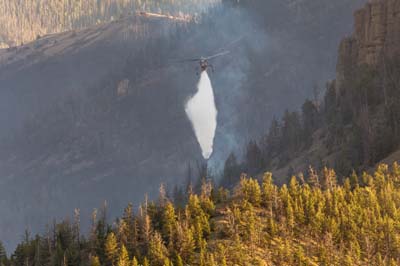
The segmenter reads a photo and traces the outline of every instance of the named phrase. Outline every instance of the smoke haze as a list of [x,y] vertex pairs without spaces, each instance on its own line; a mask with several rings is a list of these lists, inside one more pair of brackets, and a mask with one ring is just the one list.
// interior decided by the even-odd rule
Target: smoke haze
[[206,71],[202,71],[198,85],[198,90],[194,96],[187,101],[185,109],[187,115],[191,122],[197,139],[201,147],[203,156],[205,159],[209,159],[212,154],[213,150],[213,146],[216,128],[217,126],[217,111],[214,98],[214,94],[210,79]]
[[[146,192],[152,199],[157,196],[160,182],[169,186],[180,184],[189,176],[196,178],[197,172],[190,167],[210,156],[207,166],[215,172],[223,169],[225,160],[232,151],[242,160],[243,148],[250,139],[260,139],[266,132],[273,116],[279,117],[286,108],[295,109],[312,93],[313,84],[321,84],[334,77],[337,49],[340,39],[352,29],[352,13],[356,4],[364,0],[354,0],[349,8],[349,0],[294,1],[290,0],[246,0],[230,5],[231,0],[224,0],[225,4],[214,7],[191,22],[185,24],[171,20],[134,15],[123,17],[111,23],[100,24],[82,31],[68,32],[47,36],[20,47],[0,50],[0,228],[0,239],[12,250],[20,238],[18,234],[28,228],[34,233],[44,230],[44,224],[51,224],[54,218],[60,219],[75,208],[80,208],[83,228],[90,228],[89,218],[94,207],[107,200],[110,219],[119,215],[128,202],[139,203]],[[216,71],[211,78],[216,91],[212,91],[211,83],[205,90],[209,92],[209,98],[215,98],[215,106],[210,99],[200,100],[200,111],[189,108],[188,99],[193,96],[192,103],[204,89],[199,83],[211,82],[205,72],[199,80],[194,71],[195,63],[172,64],[171,60],[218,53],[221,49],[230,50],[230,54],[212,61]],[[121,91],[118,84],[127,84]]]

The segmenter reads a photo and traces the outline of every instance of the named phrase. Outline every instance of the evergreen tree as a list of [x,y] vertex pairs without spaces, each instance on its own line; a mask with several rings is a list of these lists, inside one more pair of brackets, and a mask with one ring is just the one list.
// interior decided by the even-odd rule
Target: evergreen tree
[[136,257],[133,257],[131,264],[133,266],[138,266],[139,264],[138,263],[138,259],[137,261]]
[[317,107],[314,102],[310,101],[311,100],[306,100],[303,105],[302,108],[303,131],[304,136],[303,134],[305,140],[310,144],[312,140],[312,135],[319,125],[320,125],[319,120],[319,116]]
[[143,261],[143,266],[150,266],[149,261],[146,256]]
[[223,176],[221,181],[221,185],[227,188],[231,188],[239,181],[240,173],[241,170],[238,162],[236,157],[234,153],[230,153],[230,154],[226,160],[224,165]]
[[173,203],[167,202],[164,208],[163,215],[163,220],[162,231],[164,238],[165,240],[166,238],[166,243],[170,243],[170,242],[173,238],[173,236],[175,229],[176,218],[174,206],[171,204]]
[[120,252],[119,254],[117,266],[131,266],[129,257],[128,252],[124,245],[122,245],[121,249],[120,247]]
[[178,207],[183,207],[185,203],[185,197],[184,193],[182,189],[182,187],[178,187],[177,184],[175,187],[174,185],[173,196],[174,205]]
[[301,147],[302,139],[301,141],[302,132],[302,128],[299,114],[296,112],[292,112],[286,111],[283,117],[282,135],[282,139],[283,147],[289,152],[287,153],[292,153],[298,151]]
[[265,139],[264,146],[264,153],[266,157],[266,161],[273,157],[278,153],[280,152],[282,143],[281,142],[281,136],[282,138],[281,131],[281,126],[275,116],[272,120],[268,133],[268,134]]
[[176,256],[176,260],[175,265],[178,266],[184,266],[183,261],[180,255],[179,254]]
[[92,266],[101,266],[99,258],[96,256],[92,256],[90,257],[90,261],[89,265]]
[[5,249],[2,242],[0,240],[0,266],[7,266],[8,263],[7,256]]
[[129,254],[133,254],[136,249],[137,249],[138,245],[138,224],[137,220],[134,215],[133,209],[133,205],[131,203],[124,209],[124,213],[122,219],[125,225],[122,233],[124,236],[125,240],[123,244],[126,245]]
[[317,189],[321,187],[321,185],[318,174],[310,165],[309,170],[309,174],[308,183],[313,187],[317,188]]
[[245,158],[246,159],[245,164],[247,167],[247,172],[251,174],[256,174],[260,172],[264,167],[265,165],[263,155],[261,150],[258,145],[255,141],[250,141],[247,146]]
[[149,244],[149,252],[148,252],[151,265],[158,266],[163,266],[163,264],[165,260],[168,256],[168,251],[164,244],[164,243],[161,236],[158,232],[156,232],[152,234]]
[[186,263],[190,264],[192,262],[195,251],[195,245],[193,233],[192,228],[189,227],[188,221],[178,221],[175,228],[176,228],[176,232],[174,238],[174,246],[179,258],[183,259]]
[[[312,188],[308,183],[299,183],[296,177],[292,177],[290,183],[279,188],[273,183],[272,174],[265,172],[261,188],[256,179],[249,178],[243,175],[233,195],[224,202],[217,205],[214,211],[209,211],[208,203],[214,204],[209,184],[203,183],[200,195],[191,194],[184,209],[175,208],[168,199],[162,206],[151,202],[142,204],[142,210],[135,216],[129,207],[124,211],[123,217],[111,226],[102,218],[95,222],[88,238],[77,236],[76,218],[72,224],[67,220],[54,224],[53,228],[42,235],[38,235],[32,238],[28,231],[8,261],[3,248],[0,244],[0,263],[4,266],[22,265],[67,266],[87,265],[92,266],[106,265],[113,266],[138,266],[138,257],[143,265],[161,266],[204,265],[280,265],[284,266],[301,265],[397,265],[400,260],[400,232],[398,220],[400,211],[400,173],[398,165],[394,164],[391,169],[386,165],[379,166],[373,174],[365,173],[358,177],[355,171],[350,178],[346,178],[344,184],[337,183],[335,172],[328,168],[323,169],[321,175],[321,186],[315,176]],[[139,244],[130,255],[126,245],[130,240],[125,236],[130,235],[127,224],[136,220],[140,221],[141,230],[138,239]],[[149,239],[146,243],[144,227],[148,227]],[[99,244],[104,234],[106,234],[104,244]],[[165,244],[165,237],[169,242],[168,249]],[[99,254],[104,254],[103,260]],[[146,217],[149,217],[145,226]]]
[[112,232],[107,235],[107,236],[105,244],[105,252],[107,261],[107,265],[115,266],[117,264],[118,260],[119,253],[118,248],[117,240],[114,233]]
[[236,189],[236,195],[241,197],[245,200],[256,206],[259,206],[261,202],[261,189],[259,184],[257,180],[250,178],[250,179],[243,175],[237,188]]

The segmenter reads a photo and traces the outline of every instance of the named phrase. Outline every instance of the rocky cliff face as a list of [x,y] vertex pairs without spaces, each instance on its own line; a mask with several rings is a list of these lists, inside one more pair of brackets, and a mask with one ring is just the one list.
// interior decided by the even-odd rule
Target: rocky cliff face
[[331,83],[325,96],[325,109],[322,113],[327,126],[323,125],[314,133],[312,145],[305,149],[290,161],[285,160],[277,169],[272,169],[274,176],[283,176],[293,172],[307,172],[308,166],[312,164],[317,167],[323,165],[335,165],[336,169],[344,174],[349,173],[350,168],[367,169],[379,161],[390,163],[400,159],[399,143],[397,139],[400,122],[400,97],[399,93],[400,75],[400,0],[374,0],[368,2],[360,9],[354,13],[354,29],[352,34],[341,41],[339,49],[336,79]]
[[378,65],[383,58],[391,58],[400,54],[400,2],[397,0],[372,0],[365,5],[365,7],[355,12],[355,30],[353,35],[343,40],[340,45],[337,69],[337,80],[339,83],[346,78],[346,73],[350,76],[352,72],[350,68],[364,64],[371,65]]
[[359,51],[357,59],[359,63],[373,64],[377,64],[382,55],[390,57],[397,55],[400,51],[400,2],[396,0],[376,0],[367,4],[366,7],[355,13],[355,38],[359,44]]

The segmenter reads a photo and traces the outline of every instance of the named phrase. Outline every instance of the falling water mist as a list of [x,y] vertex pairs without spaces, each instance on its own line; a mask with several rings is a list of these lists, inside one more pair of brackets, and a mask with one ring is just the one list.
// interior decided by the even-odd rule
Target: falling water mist
[[205,159],[209,159],[213,151],[213,146],[216,128],[217,126],[217,111],[214,98],[214,94],[211,82],[207,73],[207,71],[202,71],[199,82],[197,87],[198,89],[195,95],[187,101],[185,108],[186,113],[191,122],[197,139],[201,147],[203,156]]

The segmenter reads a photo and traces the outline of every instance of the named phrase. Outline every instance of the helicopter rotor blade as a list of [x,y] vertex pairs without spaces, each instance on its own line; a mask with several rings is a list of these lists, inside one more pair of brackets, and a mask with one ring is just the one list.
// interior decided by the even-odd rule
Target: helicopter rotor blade
[[223,56],[230,53],[230,51],[226,51],[219,53],[208,57],[204,59],[207,60],[213,59],[218,57]]
[[178,59],[170,60],[171,63],[179,63],[192,62],[196,62],[202,60],[199,58],[192,58],[190,59]]
[[245,38],[245,35],[242,36],[226,45],[221,49],[216,52],[226,50],[230,47],[231,47],[240,42]]
[[191,59],[187,59],[179,60],[182,62],[188,62],[199,61],[202,59],[200,58],[195,58]]

